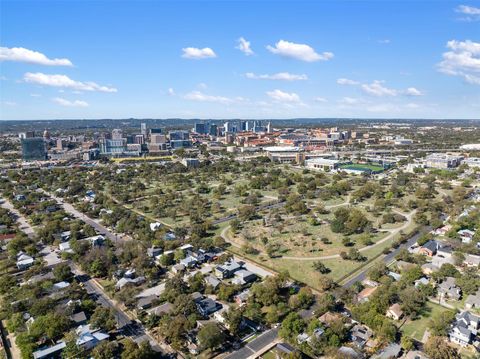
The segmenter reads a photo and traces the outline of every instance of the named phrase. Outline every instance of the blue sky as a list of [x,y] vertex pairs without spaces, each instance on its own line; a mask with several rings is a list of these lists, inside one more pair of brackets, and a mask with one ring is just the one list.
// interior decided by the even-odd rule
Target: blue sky
[[480,1],[367,1],[274,1],[197,1],[193,2],[177,1],[57,1],[2,1],[0,12],[0,81],[1,91],[0,120],[67,118],[163,118],[172,117],[195,118],[279,118],[302,117],[428,118],[480,118]]

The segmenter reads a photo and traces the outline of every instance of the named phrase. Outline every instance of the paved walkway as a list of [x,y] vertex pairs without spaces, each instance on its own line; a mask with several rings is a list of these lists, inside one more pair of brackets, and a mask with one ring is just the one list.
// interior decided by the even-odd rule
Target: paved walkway
[[[416,209],[407,214],[401,212],[397,210],[393,211],[406,217],[407,221],[400,227],[392,229],[386,230],[390,233],[386,237],[378,241],[373,244],[359,249],[360,252],[363,252],[373,248],[386,242],[392,239],[396,235],[411,225]],[[307,256],[297,257],[299,256],[283,256],[280,258],[284,259],[304,261],[317,260],[326,260],[331,259],[340,258],[340,254],[334,254],[334,255],[311,257]],[[226,226],[222,231],[220,235],[226,242],[237,248],[242,248],[242,245],[234,241],[229,237],[228,232],[231,226]],[[349,202],[345,202],[334,206],[343,206]]]

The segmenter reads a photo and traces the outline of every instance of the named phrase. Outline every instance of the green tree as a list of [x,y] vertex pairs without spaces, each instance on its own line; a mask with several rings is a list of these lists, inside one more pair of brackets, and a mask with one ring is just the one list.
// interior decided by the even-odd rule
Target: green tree
[[203,349],[209,349],[213,350],[221,346],[225,339],[225,336],[222,330],[218,326],[217,324],[213,323],[208,323],[200,329],[197,337],[200,344]]
[[111,308],[107,308],[100,306],[98,306],[91,317],[90,322],[93,328],[99,328],[108,331],[115,329],[116,325],[114,310]]

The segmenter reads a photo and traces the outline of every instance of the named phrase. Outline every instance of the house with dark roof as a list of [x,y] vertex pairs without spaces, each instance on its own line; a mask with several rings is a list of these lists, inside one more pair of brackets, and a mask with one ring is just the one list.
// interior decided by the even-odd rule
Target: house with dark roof
[[232,260],[228,262],[227,262],[222,265],[217,266],[215,269],[215,274],[220,278],[225,279],[233,277],[234,273],[239,270],[243,268],[243,264]]
[[476,337],[480,322],[480,317],[471,313],[467,311],[464,311],[456,315],[456,319],[449,333],[449,340],[461,346],[466,346],[472,343],[472,340]]
[[197,309],[199,312],[203,317],[207,317],[222,308],[221,304],[215,301],[210,298],[205,298],[203,299],[197,303],[196,302]]
[[460,288],[456,286],[455,282],[455,278],[451,277],[447,277],[438,287],[438,294],[443,297],[455,300],[459,300],[461,297],[461,292]]
[[351,333],[352,342],[360,348],[363,348],[369,339],[373,336],[373,332],[367,326],[359,324],[357,324],[352,328]]
[[438,248],[438,242],[434,240],[429,240],[423,245],[419,248],[418,253],[429,256],[430,257],[434,256],[437,252]]
[[480,307],[480,289],[474,294],[469,294],[465,302],[465,308],[468,309],[479,309]]

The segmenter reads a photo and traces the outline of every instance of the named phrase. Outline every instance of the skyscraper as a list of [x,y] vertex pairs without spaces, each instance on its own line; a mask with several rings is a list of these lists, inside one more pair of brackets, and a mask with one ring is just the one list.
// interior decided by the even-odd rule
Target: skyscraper
[[146,140],[148,132],[146,123],[141,123],[141,133],[144,137]]
[[47,153],[45,141],[42,137],[35,137],[33,138],[26,138],[21,140],[22,148],[22,157],[24,161],[47,160]]
[[112,132],[112,140],[121,140],[123,137],[123,133],[121,129],[113,129]]

